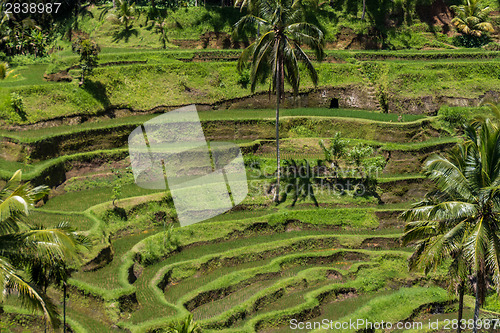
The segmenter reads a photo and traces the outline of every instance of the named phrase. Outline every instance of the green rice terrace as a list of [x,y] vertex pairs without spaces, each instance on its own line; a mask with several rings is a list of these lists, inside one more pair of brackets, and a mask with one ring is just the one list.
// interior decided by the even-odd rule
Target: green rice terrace
[[[234,1],[197,2],[136,1],[116,0],[117,8],[105,1],[61,5],[69,13],[39,18],[40,29],[31,30],[8,18],[0,23],[0,35],[30,39],[28,47],[0,41],[0,109],[0,230],[2,298],[0,317],[0,332],[254,332],[456,332],[459,316],[465,324],[463,332],[473,332],[474,311],[484,325],[476,332],[500,332],[500,301],[497,290],[500,259],[498,218],[500,81],[499,4],[495,1],[483,1],[493,9],[484,16],[483,37],[471,37],[454,26],[451,8],[461,1],[367,1],[366,8],[341,1],[290,6],[287,0],[268,0],[297,11],[322,31],[317,43],[303,48],[295,59],[296,67],[284,61],[282,85],[270,80],[281,58],[261,64],[256,57],[272,57],[272,51],[259,51],[238,66],[243,48],[262,37],[262,48],[273,29],[251,27],[245,36],[232,34],[236,22],[259,6],[234,8]],[[249,193],[229,211],[183,227],[172,191],[137,185],[129,147],[129,135],[145,123],[188,105],[196,105],[204,137],[210,142],[230,142],[240,147]],[[197,176],[202,168],[184,160],[181,171]],[[76,243],[74,257],[58,249]],[[276,130],[279,134],[280,168],[277,163]],[[29,183],[38,190],[38,194],[19,184]],[[10,244],[22,239],[23,243],[13,251]],[[46,40],[36,44],[35,30]],[[276,121],[276,102],[280,103],[278,125]],[[321,44],[325,57],[313,49]],[[363,326],[385,322],[394,326]],[[254,13],[267,17],[264,8]],[[361,326],[341,325],[361,321]],[[476,229],[490,222],[490,229]],[[444,162],[436,156],[452,156]],[[209,155],[212,168],[216,157]],[[194,195],[188,201],[203,200]]]

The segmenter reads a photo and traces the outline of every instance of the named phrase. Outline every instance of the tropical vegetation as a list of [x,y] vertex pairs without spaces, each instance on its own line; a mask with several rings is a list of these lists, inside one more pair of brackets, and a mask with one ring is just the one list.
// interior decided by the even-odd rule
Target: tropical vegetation
[[[450,269],[459,282],[460,288],[460,300],[462,300],[466,282],[471,275],[476,298],[474,314],[475,323],[479,318],[479,309],[484,303],[488,290],[488,282],[490,278],[497,290],[500,286],[500,254],[498,233],[499,223],[499,196],[500,172],[498,159],[500,143],[500,131],[497,125],[487,119],[483,122],[465,127],[464,141],[454,148],[447,156],[434,156],[425,163],[425,173],[436,184],[437,192],[433,192],[423,201],[402,215],[408,223],[402,238],[404,244],[414,243],[416,249],[409,262],[410,268],[421,267],[427,272],[451,259]],[[479,328],[474,327],[474,333]]]
[[[59,13],[9,13],[0,20],[0,65],[0,114],[0,189],[0,217],[2,302],[0,312],[0,331],[15,332],[50,330],[62,320],[63,330],[79,333],[104,332],[290,331],[291,318],[307,318],[310,324],[324,320],[423,323],[425,327],[414,331],[446,330],[444,320],[451,319],[452,330],[471,331],[470,321],[498,316],[497,209],[499,58],[498,31],[483,32],[479,38],[453,29],[453,15],[459,16],[459,1],[409,0],[354,1],[278,0],[152,0],[78,1],[63,1]],[[237,205],[231,164],[218,171],[211,166],[198,170],[223,176],[233,209],[199,223],[180,228],[173,197],[168,190],[137,187],[127,145],[130,133],[165,112],[194,103],[198,104],[198,114],[206,141],[229,141],[239,146],[248,184],[246,197]],[[485,0],[476,7],[486,9],[483,21],[498,25],[498,3]],[[155,144],[146,134],[145,142],[151,144],[151,162],[156,162]],[[453,323],[468,320],[465,330]],[[427,324],[439,321],[440,327],[427,329]],[[32,4],[45,5],[48,1],[34,0]],[[2,231],[2,225],[19,229]],[[34,194],[21,200],[22,192]]]
[[280,177],[279,118],[280,103],[284,98],[285,88],[285,81],[290,84],[295,95],[299,92],[300,78],[299,62],[303,63],[315,86],[318,82],[318,75],[308,55],[300,48],[304,44],[314,51],[317,60],[321,60],[323,56],[323,49],[324,39],[322,31],[314,25],[304,21],[304,14],[302,8],[293,0],[264,0],[252,3],[251,12],[235,24],[236,34],[249,25],[259,25],[261,36],[243,51],[238,61],[238,70],[242,71],[247,65],[248,60],[251,64],[250,76],[251,90],[255,91],[257,84],[265,81],[270,76],[270,90],[276,93],[276,141],[277,179],[274,200],[279,203],[280,189]]
[[455,5],[450,7],[454,12],[456,16],[452,19],[452,24],[456,27],[458,31],[464,34],[479,37],[486,32],[495,32],[492,23],[488,21],[488,15],[491,10],[487,5],[486,8],[481,0],[466,0],[466,3],[461,5]]
[[26,223],[26,219],[35,202],[43,198],[49,192],[46,186],[31,187],[29,183],[21,184],[22,171],[17,171],[0,191],[0,226],[2,253],[0,260],[0,280],[2,284],[2,295],[17,295],[22,301],[24,306],[33,311],[38,310],[42,312],[45,321],[53,327],[58,327],[60,323],[56,307],[46,293],[49,284],[66,281],[67,267],[79,261],[79,253],[86,241],[81,235],[72,232],[68,224],[63,223],[51,228],[42,228]]

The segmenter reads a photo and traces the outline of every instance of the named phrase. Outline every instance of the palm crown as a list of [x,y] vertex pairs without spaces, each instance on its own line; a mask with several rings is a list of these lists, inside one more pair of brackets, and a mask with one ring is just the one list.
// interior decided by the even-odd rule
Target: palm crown
[[314,84],[318,83],[318,77],[315,69],[306,53],[301,49],[301,45],[305,45],[315,51],[317,59],[323,59],[323,32],[315,26],[303,21],[303,10],[299,3],[291,0],[264,0],[252,2],[251,13],[243,17],[235,26],[237,32],[248,24],[259,24],[263,33],[257,40],[244,50],[239,60],[238,67],[240,71],[251,59],[252,66],[250,78],[252,91],[255,91],[257,83],[263,81],[270,75],[272,79],[272,90],[276,90],[277,75],[281,72],[279,91],[284,92],[284,78],[292,87],[297,94],[300,83],[299,61],[303,63]]
[[456,16],[451,22],[456,27],[458,31],[464,34],[480,37],[483,32],[491,32],[495,31],[491,23],[486,22],[490,11],[489,7],[483,8],[480,0],[467,0],[466,4],[458,6],[451,6],[451,9],[455,12]]

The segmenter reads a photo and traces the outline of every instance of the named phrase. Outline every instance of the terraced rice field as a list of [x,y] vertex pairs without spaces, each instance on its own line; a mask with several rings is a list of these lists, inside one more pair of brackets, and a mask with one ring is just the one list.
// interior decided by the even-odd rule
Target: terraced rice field
[[[95,295],[69,304],[67,316],[89,332],[102,329],[111,319],[112,312],[106,308],[102,319],[84,320],[90,309],[76,305],[86,300],[93,307],[100,303],[102,307],[112,305],[119,312],[118,330],[146,331],[165,326],[168,322],[181,318],[189,311],[200,324],[209,331],[278,332],[287,330],[287,321],[294,317],[310,320],[327,316],[333,320],[344,317],[345,312],[336,312],[335,304],[351,304],[357,308],[356,300],[375,300],[407,289],[412,292],[416,287],[402,288],[403,283],[410,285],[418,277],[405,271],[405,262],[410,252],[398,246],[398,234],[386,234],[390,230],[379,229],[379,221],[366,227],[358,222],[361,227],[344,229],[339,227],[338,221],[344,220],[330,209],[331,219],[326,214],[323,222],[301,221],[294,216],[308,216],[309,209],[293,210],[292,219],[280,225],[271,225],[267,222],[280,212],[250,218],[238,211],[227,215],[244,219],[229,219],[222,214],[220,221],[207,222],[183,228],[180,238],[181,250],[175,251],[165,258],[149,265],[139,264],[133,258],[141,241],[155,233],[160,244],[162,233],[161,228],[121,236],[111,240],[113,259],[101,269],[73,274],[70,284]],[[408,311],[398,319],[403,320],[426,301],[412,303],[410,297]],[[451,297],[437,288],[437,302],[447,302]],[[360,219],[363,215],[355,215],[356,208],[337,211]],[[205,230],[215,230],[213,235],[202,235]],[[231,229],[241,230],[235,235]]]
[[[83,268],[72,273],[66,315],[71,329],[76,332],[166,332],[166,327],[191,313],[204,332],[290,332],[292,320],[315,322],[325,319],[342,322],[355,318],[377,321],[423,321],[432,318],[453,318],[456,314],[456,298],[439,286],[446,277],[444,270],[427,275],[408,272],[406,263],[413,249],[399,247],[403,224],[396,217],[425,193],[419,172],[422,161],[432,153],[442,151],[457,141],[453,138],[433,136],[426,142],[410,139],[416,135],[434,131],[422,116],[410,117],[401,123],[390,123],[388,116],[367,111],[304,110],[285,111],[283,122],[292,121],[282,144],[284,158],[315,160],[322,157],[319,140],[331,141],[334,131],[328,128],[332,123],[336,128],[361,122],[369,129],[364,135],[349,138],[351,147],[359,143],[372,145],[380,156],[386,156],[387,165],[378,178],[383,206],[375,196],[358,196],[326,191],[318,184],[314,185],[320,207],[316,208],[308,201],[300,201],[292,208],[289,201],[277,206],[270,202],[271,197],[265,190],[269,176],[263,171],[275,167],[273,156],[274,144],[270,138],[231,137],[244,150],[250,193],[238,208],[203,222],[186,227],[179,227],[168,192],[140,189],[133,182],[125,149],[118,140],[110,149],[78,155],[74,152],[33,163],[27,173],[32,176],[43,175],[49,162],[62,168],[65,178],[58,188],[58,192],[30,217],[44,226],[66,220],[90,237],[95,246],[85,255]],[[201,113],[202,121],[218,121],[220,126],[235,127],[229,119],[241,118],[245,121],[264,120],[273,113],[269,110],[237,110]],[[294,132],[296,117],[325,122],[313,136],[296,136]],[[48,139],[46,129],[11,137],[23,146]],[[113,205],[110,200],[117,178],[121,185],[121,198]],[[51,140],[58,140],[73,129],[61,127],[51,135]],[[122,124],[135,126],[149,116],[120,120]],[[84,125],[80,130],[88,134],[107,123]],[[52,299],[62,299],[60,289],[49,288]],[[398,134],[388,139],[381,127]],[[11,311],[19,311],[19,304],[13,301]],[[255,160],[261,167],[256,177]],[[314,327],[303,331],[317,332]],[[214,137],[223,138],[213,130]],[[340,165],[349,167],[344,160]],[[228,129],[220,128],[219,134]]]

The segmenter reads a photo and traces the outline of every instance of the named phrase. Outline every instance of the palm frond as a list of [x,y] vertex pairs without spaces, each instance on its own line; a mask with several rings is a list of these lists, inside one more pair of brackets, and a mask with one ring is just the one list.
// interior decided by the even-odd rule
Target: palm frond
[[474,195],[473,190],[470,185],[470,179],[465,176],[464,171],[461,170],[455,165],[445,158],[438,155],[433,155],[428,159],[424,165],[424,171],[428,178],[434,181],[438,189],[448,194],[452,197],[459,198],[463,198],[464,200],[469,202],[474,199]]
[[35,287],[18,275],[9,263],[4,259],[0,257],[0,276],[4,286],[4,290],[9,293],[16,292],[22,301],[24,307],[32,311],[41,311],[47,323],[49,323],[52,327],[57,328],[60,324],[60,320],[59,320],[56,306],[44,295],[40,292]]
[[306,54],[300,47],[297,43],[294,42],[295,50],[298,59],[304,64],[307,71],[314,85],[317,86],[318,82],[318,74],[309,58]]

